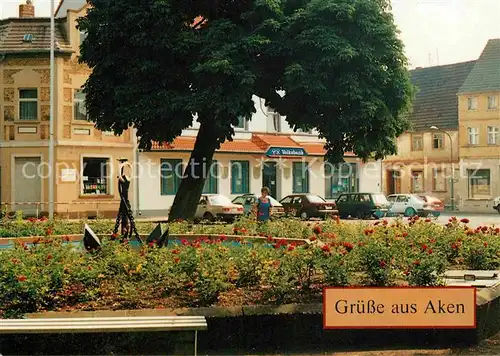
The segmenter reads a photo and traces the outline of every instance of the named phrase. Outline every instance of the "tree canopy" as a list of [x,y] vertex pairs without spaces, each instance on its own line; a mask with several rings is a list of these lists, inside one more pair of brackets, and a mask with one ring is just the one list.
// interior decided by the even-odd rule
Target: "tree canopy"
[[[333,163],[341,162],[345,152],[351,151],[365,160],[371,157],[379,159],[396,152],[396,138],[409,127],[405,114],[409,108],[413,92],[407,68],[407,62],[387,0],[144,0],[88,0],[91,7],[85,17],[79,19],[79,28],[88,34],[81,47],[81,60],[93,70],[84,88],[89,116],[99,129],[121,132],[132,126],[136,127],[142,148],[149,149],[152,141],[170,142],[192,123],[194,114],[201,125],[196,144],[207,146],[205,156],[211,161],[215,149],[226,140],[231,140],[238,117],[250,118],[255,111],[252,94],[265,100],[265,104],[277,110],[293,127],[307,130],[315,127],[326,141],[327,157]],[[194,195],[201,195],[202,184]]]

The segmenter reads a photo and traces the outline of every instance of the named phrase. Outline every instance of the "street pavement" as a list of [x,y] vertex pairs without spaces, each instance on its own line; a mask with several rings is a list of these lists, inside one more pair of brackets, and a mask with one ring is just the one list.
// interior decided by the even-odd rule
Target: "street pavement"
[[[465,218],[469,219],[469,226],[472,228],[485,225],[490,226],[494,225],[500,227],[500,214],[498,213],[485,214],[471,213],[454,213],[446,212],[441,214],[438,218],[431,218],[437,223],[444,224],[448,223],[449,219],[453,216],[460,220],[460,219]],[[144,217],[140,216],[136,217],[136,221],[164,222],[168,222],[166,217]],[[347,219],[342,221],[351,223],[360,222],[360,220],[356,219]],[[363,220],[367,223],[372,223],[376,221],[374,218],[370,220]],[[390,218],[384,218],[390,221],[397,219],[392,217]],[[407,217],[402,219],[407,220]]]
[[[455,217],[460,220],[460,219],[465,218],[469,219],[469,226],[473,228],[486,225],[491,227],[492,225],[500,227],[500,214],[496,213],[488,214],[481,214],[459,213],[451,213],[447,212],[442,214],[437,218],[432,219],[437,223],[444,224],[448,223],[450,218]],[[388,218],[388,220],[392,220],[395,218]]]

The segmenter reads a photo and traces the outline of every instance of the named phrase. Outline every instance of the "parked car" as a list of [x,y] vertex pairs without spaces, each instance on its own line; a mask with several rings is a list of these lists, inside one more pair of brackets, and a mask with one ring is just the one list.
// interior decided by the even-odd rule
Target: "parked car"
[[[253,209],[257,202],[258,198],[257,194],[245,194],[237,197],[232,200],[232,204],[243,205],[243,214],[251,214]],[[284,206],[271,196],[270,195],[269,198],[272,206],[271,211],[271,217],[280,217],[284,215]]]
[[388,200],[393,204],[390,210],[392,214],[402,214],[407,217],[411,217],[416,215],[423,216],[427,216],[431,214],[435,213],[435,211],[431,205],[430,205],[417,195],[413,194],[393,194],[388,196]]
[[349,217],[349,216],[361,219],[366,219],[374,217],[378,218],[385,217],[391,206],[385,195],[378,193],[343,193],[337,198],[336,202],[339,212],[340,217],[344,219]]
[[289,195],[283,198],[280,202],[283,205],[285,212],[295,211],[295,216],[299,217],[305,220],[312,218],[324,218],[338,214],[336,203],[328,202],[318,195],[306,194],[295,194],[293,195]]
[[438,217],[442,211],[443,212],[445,207],[443,201],[437,197],[429,196],[424,195],[423,197],[421,194],[420,198],[424,200],[427,204],[431,206],[434,210],[433,214]]
[[500,213],[500,196],[495,198],[494,197],[493,204],[493,209]]
[[234,221],[235,219],[243,214],[243,207],[240,205],[233,204],[229,198],[223,195],[217,194],[203,194],[198,204],[194,219],[198,221],[202,219],[211,221],[218,220],[222,220],[230,222]]

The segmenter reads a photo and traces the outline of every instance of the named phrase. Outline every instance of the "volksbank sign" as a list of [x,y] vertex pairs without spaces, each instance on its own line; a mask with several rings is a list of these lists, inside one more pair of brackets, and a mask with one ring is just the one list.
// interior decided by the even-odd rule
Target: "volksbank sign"
[[267,156],[305,156],[307,155],[306,151],[302,148],[301,147],[295,148],[270,147],[266,153]]

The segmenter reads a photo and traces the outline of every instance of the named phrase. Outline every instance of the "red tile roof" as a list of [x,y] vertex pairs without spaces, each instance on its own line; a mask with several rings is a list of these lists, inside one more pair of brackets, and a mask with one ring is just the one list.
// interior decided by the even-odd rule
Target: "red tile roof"
[[[255,145],[252,141],[248,140],[234,140],[232,141],[225,141],[217,151],[220,152],[235,152],[256,153],[263,154],[264,152],[259,146]],[[161,144],[157,142],[153,142],[152,147],[152,151],[160,150],[193,151],[194,145],[196,138],[194,137],[177,137],[172,144],[165,143]]]
[[277,147],[290,148],[301,147],[301,145],[295,141],[288,135],[276,134],[274,135],[270,134],[252,134],[252,141],[264,150],[267,150],[270,146]]
[[[304,142],[300,143],[293,140],[290,136],[281,134],[277,135],[267,134],[253,134],[251,140],[238,139],[224,142],[217,151],[218,152],[251,153],[262,155],[271,147],[296,148],[302,147],[306,151],[307,155],[314,156],[324,156],[326,152],[323,143]],[[152,147],[152,151],[163,151],[167,150],[184,151],[191,151],[193,150],[196,137],[188,136],[180,136],[175,139],[172,144],[153,142]],[[356,156],[351,152],[346,152],[344,156]]]
[[[308,143],[303,142],[299,144],[305,149],[308,154],[308,155],[319,156],[323,156],[326,154],[326,150],[323,143]],[[355,154],[352,152],[345,152],[344,156],[355,157]]]

